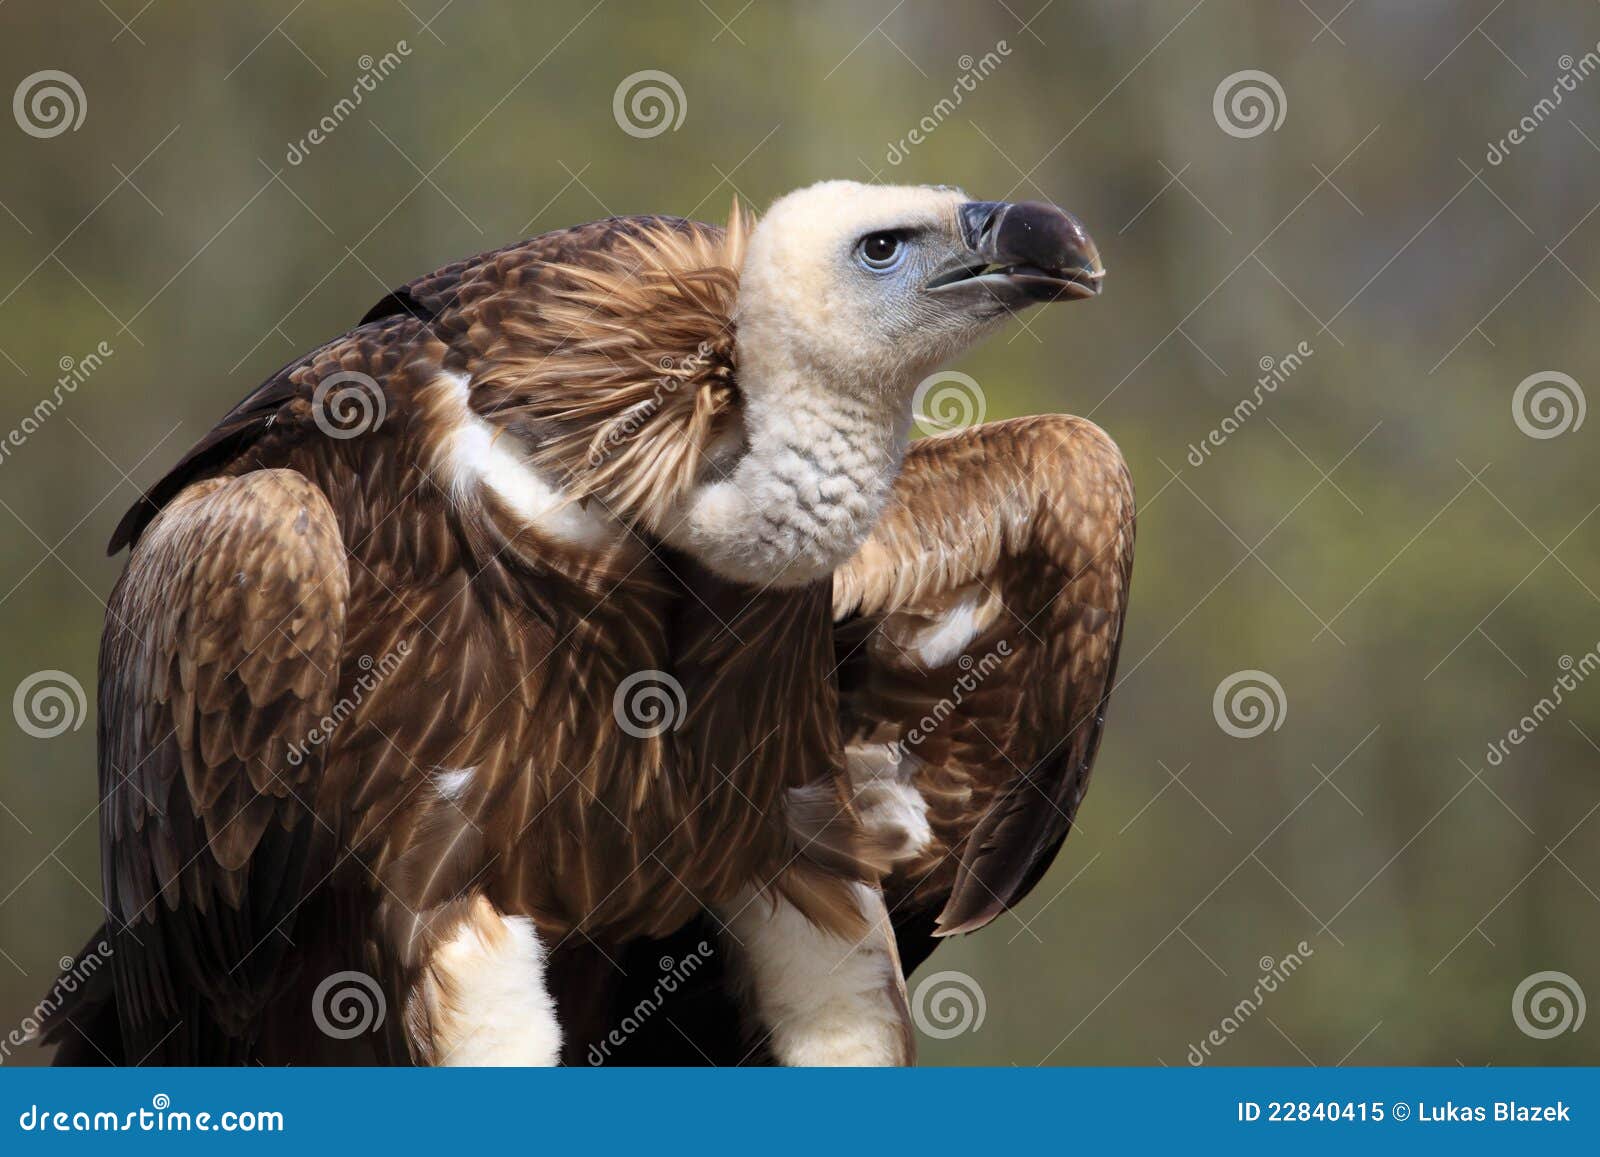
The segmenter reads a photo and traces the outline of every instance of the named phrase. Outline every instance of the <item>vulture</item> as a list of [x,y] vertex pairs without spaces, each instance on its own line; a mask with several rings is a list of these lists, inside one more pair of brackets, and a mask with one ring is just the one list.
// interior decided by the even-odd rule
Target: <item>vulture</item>
[[1132,482],[1116,445],[1088,420],[1050,415],[995,422],[911,440],[919,382],[1029,305],[1095,297],[1105,269],[1083,224],[1055,205],[974,201],[956,189],[825,182],[785,195],[757,220],[735,203],[725,228],[668,216],[615,217],[546,234],[449,265],[394,290],[345,333],[284,367],[243,399],[126,513],[109,544],[131,554],[109,600],[99,662],[98,757],[105,924],[86,949],[106,959],[44,1021],[59,1063],[539,1065],[580,1062],[671,945],[706,936],[718,963],[684,988],[679,1024],[698,1024],[696,1048],[644,1034],[616,1060],[749,1059],[788,1065],[910,1064],[914,1038],[903,978],[943,937],[979,930],[1028,894],[1064,842],[1086,790],[1115,671],[1135,541]]

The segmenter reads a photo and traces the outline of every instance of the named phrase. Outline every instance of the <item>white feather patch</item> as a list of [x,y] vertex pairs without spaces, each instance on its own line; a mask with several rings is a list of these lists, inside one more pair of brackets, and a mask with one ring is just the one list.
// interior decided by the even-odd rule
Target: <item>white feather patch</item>
[[728,931],[738,940],[755,1010],[771,1033],[770,1044],[778,1062],[790,1066],[888,1066],[909,1064],[903,1018],[893,998],[897,964],[884,936],[891,936],[881,898],[870,888],[857,884],[858,903],[873,922],[873,932],[859,943],[822,932],[786,900],[748,891],[738,895],[728,910]]
[[956,659],[967,647],[995,618],[994,600],[983,587],[973,583],[962,591],[959,599],[934,620],[911,633],[906,646],[927,669],[942,667]]
[[433,779],[434,788],[438,795],[445,800],[456,801],[463,796],[476,770],[475,766],[454,770],[436,769]]
[[446,390],[452,424],[440,468],[458,500],[475,487],[482,487],[496,494],[524,525],[564,545],[595,550],[611,547],[628,536],[622,524],[590,505],[571,501],[565,493],[542,476],[522,454],[515,436],[483,419],[469,405],[470,378],[463,374],[444,372],[436,379]]
[[545,954],[531,919],[501,916],[487,901],[479,899],[470,918],[450,938],[434,948],[423,983],[423,996],[427,1003],[437,1064],[451,1066],[555,1066],[560,1061],[561,1035],[553,1001],[544,984]]

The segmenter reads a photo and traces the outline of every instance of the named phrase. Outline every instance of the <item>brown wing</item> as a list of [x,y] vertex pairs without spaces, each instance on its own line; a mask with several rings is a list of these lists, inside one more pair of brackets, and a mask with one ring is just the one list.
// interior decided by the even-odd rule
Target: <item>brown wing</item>
[[1055,857],[1085,793],[1114,674],[1132,566],[1135,500],[1121,452],[1099,428],[1080,418],[1045,416],[995,423],[914,443],[896,486],[895,502],[856,558],[834,576],[844,738],[863,757],[901,756],[900,769],[924,795],[933,836],[930,847],[900,867],[884,885],[910,968],[933,947],[925,938],[978,930],[1025,896]]
[[[579,768],[596,728],[568,726],[597,670],[659,668],[653,633],[657,615],[633,613],[605,560],[570,555],[517,532],[493,501],[447,502],[431,476],[445,429],[431,407],[441,369],[471,374],[470,407],[535,448],[560,447],[578,466],[538,461],[569,486],[599,495],[620,518],[637,515],[632,493],[616,493],[606,469],[645,457],[651,498],[663,502],[728,411],[731,297],[742,230],[642,216],[583,224],[450,265],[394,291],[349,332],[282,368],[236,406],[123,517],[110,549],[137,544],[113,603],[101,667],[108,924],[117,939],[115,987],[51,1023],[57,1040],[69,1025],[93,1045],[106,1018],[124,1025],[126,1059],[223,1062],[251,1055],[252,1018],[280,1023],[269,993],[308,1008],[281,984],[316,974],[306,955],[370,967],[348,941],[366,929],[317,907],[329,857],[319,845],[362,846],[376,866],[426,892],[476,871],[475,851],[416,819],[412,767],[484,765],[480,800],[462,806],[491,808],[507,844],[544,808],[518,751],[552,752]],[[348,564],[354,595],[341,593],[337,624],[350,657],[387,654],[399,628],[442,634],[453,646],[429,651],[424,668],[357,703],[362,726],[343,727],[336,744],[308,748],[280,781],[251,778],[310,730],[357,677],[353,658],[339,671],[339,638],[278,652],[280,637],[259,638],[265,618],[307,626],[295,602],[253,584],[274,559],[304,575],[325,570],[269,503],[271,480],[308,492],[309,525],[328,532],[328,563]],[[367,379],[380,420],[358,436],[330,435],[318,419],[317,390],[336,373]],[[650,566],[633,577],[640,596],[654,606],[662,597]],[[615,646],[557,645],[580,629],[587,640],[604,630]],[[547,894],[524,897],[514,882],[504,888],[515,901],[557,911]],[[455,741],[466,730],[485,736],[469,759]],[[666,777],[617,775],[627,790]],[[507,880],[525,877],[503,856],[497,862]],[[253,593],[240,605],[227,574]],[[507,621],[519,624],[514,648],[504,636]],[[361,611],[345,628],[343,602]],[[416,855],[388,865],[397,847]]]
[[307,873],[317,870],[313,851],[321,821],[310,810],[322,757],[312,738],[332,703],[344,633],[348,590],[345,552],[332,510],[321,492],[294,470],[262,470],[193,484],[171,501],[146,530],[110,600],[101,654],[99,744],[104,885],[125,1051],[132,1063],[225,1063],[240,1059],[260,1010],[273,991]]

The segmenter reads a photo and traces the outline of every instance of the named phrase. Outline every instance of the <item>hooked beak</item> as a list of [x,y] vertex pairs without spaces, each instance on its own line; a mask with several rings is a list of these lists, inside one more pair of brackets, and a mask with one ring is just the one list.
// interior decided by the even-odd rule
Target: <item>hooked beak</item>
[[941,269],[927,284],[927,291],[943,294],[975,291],[1008,306],[1091,297],[1099,294],[1105,273],[1098,250],[1081,222],[1068,212],[1046,203],[966,202],[958,208],[959,228],[967,251]]

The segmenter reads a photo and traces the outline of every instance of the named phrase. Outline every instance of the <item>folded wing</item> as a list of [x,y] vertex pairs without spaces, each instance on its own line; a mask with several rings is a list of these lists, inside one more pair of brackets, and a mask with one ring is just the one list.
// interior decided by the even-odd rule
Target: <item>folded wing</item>
[[884,883],[908,971],[932,950],[935,937],[978,930],[1023,898],[1045,872],[1068,833],[1088,785],[1115,671],[1133,559],[1134,503],[1131,481],[1119,450],[1104,432],[1083,418],[1044,416],[994,423],[916,442],[909,451],[892,506],[858,556],[835,576],[836,637],[844,737],[855,760],[892,765],[925,799],[931,840]]
[[110,600],[101,657],[100,772],[104,882],[123,1039],[128,1060],[149,1063],[236,1063],[243,1059],[257,1017],[275,989],[318,837],[315,803],[321,761],[317,724],[333,707],[349,592],[345,553],[332,510],[319,489],[292,470],[261,470],[193,484],[171,501],[145,532]]

